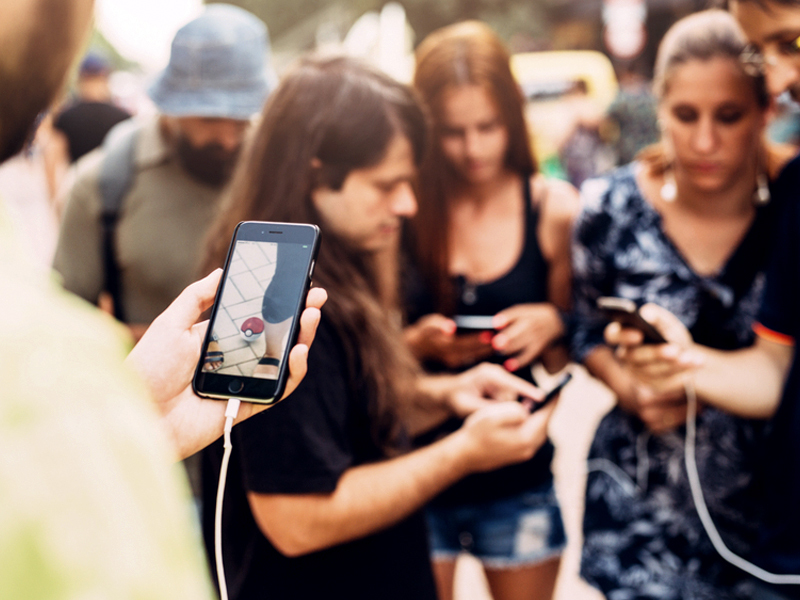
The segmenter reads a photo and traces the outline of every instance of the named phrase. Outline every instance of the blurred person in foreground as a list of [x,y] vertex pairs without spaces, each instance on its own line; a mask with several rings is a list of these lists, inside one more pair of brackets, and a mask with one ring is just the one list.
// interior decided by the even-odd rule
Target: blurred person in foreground
[[[783,170],[773,189],[773,199],[784,199],[772,255],[768,266],[766,288],[754,328],[756,335],[755,343],[747,349],[726,352],[712,349],[692,339],[692,334],[681,321],[665,309],[651,303],[642,308],[643,315],[660,329],[670,344],[641,346],[641,334],[612,325],[606,331],[607,343],[624,345],[617,353],[639,385],[653,391],[653,397],[683,397],[686,382],[692,382],[700,402],[743,417],[769,419],[768,433],[758,465],[763,481],[763,492],[760,496],[757,545],[747,557],[760,567],[775,574],[800,575],[800,451],[800,365],[794,348],[800,333],[798,314],[800,296],[800,158],[795,158]],[[800,3],[795,0],[732,0],[727,6],[743,29],[751,45],[745,56],[751,69],[764,72],[771,95],[790,92],[796,101],[800,96]],[[800,586],[759,582],[755,598],[766,600],[800,598]]]
[[[231,599],[312,600],[328,597],[356,600],[433,600],[436,595],[420,507],[438,493],[467,474],[529,459],[545,441],[551,405],[531,416],[517,397],[542,398],[536,387],[494,365],[483,365],[456,376],[423,377],[402,339],[397,284],[398,264],[386,259],[397,246],[403,220],[417,211],[412,185],[425,147],[426,127],[422,110],[410,89],[350,58],[304,58],[283,80],[270,101],[232,181],[230,195],[211,230],[210,268],[222,263],[226,252],[224,241],[242,219],[318,224],[323,237],[313,279],[331,293],[309,361],[309,375],[288,401],[236,428],[225,502],[223,542]],[[204,526],[209,554],[213,557],[213,501],[223,448],[217,443],[204,451]],[[408,437],[455,414],[467,419],[459,430],[431,445],[408,453]]]
[[[469,21],[436,30],[419,45],[414,85],[431,112],[434,134],[433,147],[420,168],[420,212],[411,222],[413,265],[419,276],[407,286],[406,298],[410,324],[403,334],[413,353],[433,371],[457,373],[483,360],[503,364],[507,370],[532,381],[531,366],[540,361],[553,372],[565,367],[563,312],[570,306],[570,230],[578,205],[578,194],[570,184],[541,176],[533,159],[523,109],[523,96],[510,68],[508,51],[495,33],[484,23]],[[465,550],[480,559],[495,600],[551,598],[566,540],[551,469],[554,447],[548,442],[529,461],[469,477],[438,495],[425,510],[440,600],[452,599],[456,557]],[[495,331],[457,333],[453,315],[489,316]],[[458,429],[464,420],[455,417],[418,442],[423,443]]]
[[[600,423],[589,453],[581,576],[609,596],[671,600],[687,598],[747,599],[753,591],[747,577],[719,557],[699,521],[683,467],[686,407],[683,395],[655,398],[649,390],[638,387],[602,340],[606,319],[595,303],[600,296],[624,297],[638,305],[652,301],[671,307],[703,342],[716,348],[735,349],[753,344],[752,326],[764,285],[764,272],[781,208],[779,199],[770,199],[768,180],[781,169],[781,157],[762,141],[770,102],[763,76],[752,72],[739,58],[747,42],[731,14],[711,9],[680,20],[669,30],[659,46],[654,78],[662,140],[641,153],[638,160],[601,178],[587,181],[582,188],[582,211],[576,223],[573,250],[576,329],[573,338],[574,355],[615,392],[619,403]],[[755,519],[758,504],[755,459],[762,440],[763,422],[737,418],[709,407],[698,418],[697,460],[708,504],[726,542],[739,553],[749,552],[755,541]]]
[[221,192],[230,177],[252,117],[260,111],[271,85],[268,69],[269,39],[265,25],[251,14],[233,5],[212,4],[197,18],[180,29],[174,37],[169,63],[148,91],[160,113],[141,123],[127,122],[112,130],[102,148],[86,156],[76,166],[76,180],[67,200],[53,264],[66,289],[97,305],[103,291],[111,297],[115,317],[129,325],[137,339],[151,322],[198,274],[197,259],[206,230],[217,208]]
[[[205,324],[194,325],[202,312],[211,305],[219,277],[218,271],[188,288],[156,322],[123,363],[130,346],[129,336],[107,318],[58,287],[30,264],[6,218],[0,198],[0,341],[8,351],[0,369],[0,555],[4,562],[0,574],[0,598],[211,599],[213,592],[191,521],[186,484],[171,464],[174,458],[187,456],[222,435],[225,403],[199,399],[190,392],[189,381],[199,356]],[[89,0],[21,0],[0,4],[0,162],[18,153],[31,134],[38,114],[47,108],[64,84],[68,68],[88,35],[93,3]],[[290,358],[293,389],[305,371],[305,359],[325,293],[315,291],[303,316],[303,333]],[[243,405],[239,421],[255,412],[251,405]]]

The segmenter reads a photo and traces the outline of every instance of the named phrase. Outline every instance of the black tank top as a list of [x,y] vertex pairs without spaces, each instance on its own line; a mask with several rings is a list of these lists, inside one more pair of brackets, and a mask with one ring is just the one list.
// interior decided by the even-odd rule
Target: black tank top
[[[547,302],[547,264],[541,252],[537,237],[538,211],[533,208],[531,186],[528,178],[523,178],[523,190],[525,213],[525,228],[523,249],[518,261],[509,271],[494,281],[472,285],[462,276],[455,276],[453,289],[456,296],[456,315],[493,315],[514,305],[529,303]],[[489,501],[512,496],[552,480],[551,464],[554,448],[548,440],[537,454],[528,461],[489,472],[468,476],[441,494],[434,500],[433,504],[451,506]],[[417,297],[409,300],[411,322],[425,315],[436,311],[431,292],[417,288]],[[463,420],[453,418],[418,439],[420,445],[427,444],[459,428]],[[530,365],[514,373],[532,382]],[[489,360],[500,364],[508,357],[498,355]],[[441,365],[433,365],[431,370],[445,372]]]
[[453,281],[457,300],[455,315],[494,315],[502,310],[518,304],[547,302],[547,265],[539,247],[537,235],[538,213],[533,207],[530,181],[525,178],[523,186],[525,213],[525,226],[523,250],[516,264],[506,273],[494,281],[478,284],[471,284],[464,276],[456,276]]

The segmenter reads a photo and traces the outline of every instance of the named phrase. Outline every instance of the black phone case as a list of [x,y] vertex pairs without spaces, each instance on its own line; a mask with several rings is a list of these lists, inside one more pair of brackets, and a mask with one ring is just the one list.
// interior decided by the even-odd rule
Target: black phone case
[[[266,404],[273,404],[279,400],[283,394],[288,377],[288,354],[296,343],[300,329],[300,316],[305,307],[305,303],[318,253],[320,240],[319,228],[313,225],[260,222],[242,222],[237,225],[229,247],[222,276],[209,319],[209,326],[204,341],[200,358],[192,382],[193,390],[200,396],[214,399],[225,400],[234,396],[244,401]],[[213,326],[219,310],[235,247],[243,227],[263,227],[266,232],[271,229],[287,231],[296,227],[313,228],[313,237],[309,242],[312,246],[299,301],[295,309],[287,343],[276,380],[263,378],[229,375],[203,371],[203,366],[208,346],[213,334]],[[263,240],[248,238],[248,241],[281,242],[274,239]],[[240,383],[242,387],[237,391],[235,389]]]

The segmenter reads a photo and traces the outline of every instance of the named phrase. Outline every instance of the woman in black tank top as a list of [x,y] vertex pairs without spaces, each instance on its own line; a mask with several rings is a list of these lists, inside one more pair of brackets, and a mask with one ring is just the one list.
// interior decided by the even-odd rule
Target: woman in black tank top
[[[509,54],[490,28],[475,21],[440,29],[419,45],[414,85],[433,114],[434,145],[420,172],[419,211],[409,230],[410,265],[406,291],[409,324],[405,339],[417,357],[431,370],[456,372],[487,359],[531,380],[531,364],[540,359],[555,371],[566,365],[566,353],[557,344],[565,329],[560,314],[569,308],[571,270],[569,252],[571,224],[577,209],[577,192],[566,182],[547,181],[537,173],[524,120],[522,94],[509,69]],[[438,497],[429,509],[429,526],[440,600],[451,599],[455,557],[460,550],[469,550],[483,563],[492,592],[496,600],[551,598],[564,540],[559,508],[553,494],[551,464],[553,448],[549,443],[529,461],[464,480]],[[476,323],[485,330],[466,333],[456,328]],[[461,426],[456,419],[440,428],[439,435]],[[525,525],[533,521],[541,525],[536,533]]]

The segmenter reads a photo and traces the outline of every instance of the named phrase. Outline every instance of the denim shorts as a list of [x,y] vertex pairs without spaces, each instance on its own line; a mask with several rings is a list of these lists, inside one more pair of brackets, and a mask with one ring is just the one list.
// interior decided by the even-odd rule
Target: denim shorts
[[487,568],[501,569],[535,565],[560,555],[567,543],[560,511],[551,482],[518,495],[491,502],[453,506],[434,506],[426,508],[426,516],[433,559],[453,560],[461,552],[469,552],[481,561]]

